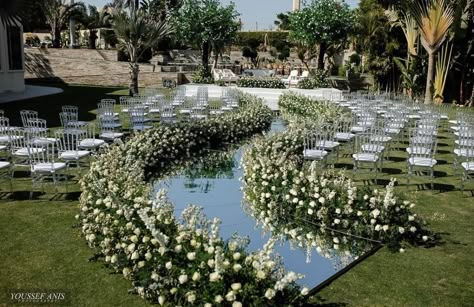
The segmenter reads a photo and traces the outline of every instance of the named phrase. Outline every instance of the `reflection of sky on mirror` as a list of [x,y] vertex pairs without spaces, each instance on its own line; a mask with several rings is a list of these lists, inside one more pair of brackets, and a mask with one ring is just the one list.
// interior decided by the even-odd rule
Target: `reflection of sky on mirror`
[[[175,205],[175,212],[177,217],[189,203],[204,207],[204,211],[208,218],[218,217],[222,220],[221,231],[221,236],[226,239],[236,232],[240,235],[250,237],[249,251],[261,248],[268,241],[268,236],[263,236],[260,230],[255,228],[255,221],[245,213],[241,206],[242,193],[239,178],[243,176],[243,171],[240,167],[240,160],[243,150],[238,150],[233,157],[229,154],[228,159],[235,159],[228,168],[217,173],[218,180],[215,175],[208,171],[202,172],[195,178],[190,178],[189,173],[172,177],[155,185],[156,190],[163,188],[167,190],[169,198]],[[317,285],[337,272],[333,264],[338,261],[337,257],[331,260],[319,255],[316,251],[312,252],[310,263],[306,263],[306,250],[291,250],[290,243],[286,242],[281,245],[277,244],[274,250],[282,256],[286,269],[307,275],[301,283],[311,288]],[[273,124],[273,129],[278,130],[282,129],[281,123]],[[234,176],[228,176],[230,169]],[[343,268],[339,266],[338,270]]]

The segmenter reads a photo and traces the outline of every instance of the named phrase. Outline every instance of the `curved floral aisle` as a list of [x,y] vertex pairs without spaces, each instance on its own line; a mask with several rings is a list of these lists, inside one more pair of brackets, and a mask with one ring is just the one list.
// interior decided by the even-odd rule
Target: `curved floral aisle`
[[357,247],[351,242],[352,236],[386,244],[402,252],[406,245],[433,245],[438,238],[425,227],[425,222],[412,211],[414,204],[395,195],[392,181],[384,190],[359,187],[343,173],[331,170],[318,172],[313,166],[303,163],[301,156],[304,130],[299,123],[308,119],[314,122],[332,122],[344,112],[339,107],[294,94],[281,96],[279,104],[284,118],[289,122],[289,130],[269,136],[257,137],[244,154],[244,200],[247,210],[265,230],[272,233],[272,237],[261,251],[247,252],[245,240],[235,237],[223,241],[219,232],[220,219],[209,220],[198,206],[190,205],[177,218],[172,204],[162,192],[153,200],[151,179],[164,176],[195,158],[205,158],[209,150],[221,149],[268,130],[272,121],[272,113],[258,97],[241,95],[240,107],[236,112],[200,122],[161,126],[137,135],[124,144],[113,146],[93,163],[89,172],[82,180],[81,212],[78,216],[86,240],[96,252],[96,258],[103,259],[108,266],[130,280],[137,294],[158,304],[184,305],[190,304],[207,305],[226,302],[235,306],[255,304],[272,305],[302,304],[308,299],[309,288],[302,288],[295,282],[302,277],[297,273],[285,270],[274,254],[274,245],[278,239],[284,237],[298,247],[309,250],[318,247],[318,251],[337,250],[343,255],[351,255]]

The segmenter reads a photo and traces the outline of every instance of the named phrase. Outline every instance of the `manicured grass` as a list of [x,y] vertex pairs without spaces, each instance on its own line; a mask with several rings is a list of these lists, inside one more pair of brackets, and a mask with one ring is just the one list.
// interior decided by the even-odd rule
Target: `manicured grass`
[[[443,128],[439,135],[438,153],[435,157],[439,164],[435,169],[434,191],[429,190],[429,179],[415,176],[407,187],[406,172],[406,153],[402,150],[394,150],[389,161],[385,161],[383,166],[384,174],[378,177],[377,183],[385,185],[393,177],[398,179],[397,192],[411,198],[417,204],[414,210],[429,223],[429,227],[441,235],[442,240],[439,245],[433,248],[408,248],[405,253],[395,253],[383,248],[320,292],[316,301],[323,303],[338,303],[359,306],[472,306],[474,299],[474,290],[472,283],[474,272],[474,229],[472,225],[474,218],[474,199],[472,192],[474,184],[468,182],[464,196],[460,193],[461,171],[454,175],[453,164],[453,133]],[[357,183],[373,185],[375,175],[362,173],[353,175]],[[338,166],[348,166],[352,163],[348,151],[345,151]],[[408,145],[403,143],[404,149]]]
[[[384,163],[384,173],[374,182],[374,175],[356,174],[355,179],[361,184],[386,184],[391,177],[399,178],[398,192],[409,195],[417,204],[414,210],[430,223],[430,227],[441,234],[442,242],[434,248],[408,248],[404,254],[390,252],[385,247],[317,294],[318,302],[337,303],[359,306],[470,306],[474,300],[474,290],[472,283],[474,272],[474,227],[474,199],[470,190],[462,196],[460,192],[460,174],[453,175],[452,156],[453,134],[444,130],[440,135],[439,153],[436,157],[441,163],[436,167],[435,192],[426,190],[429,180],[422,178],[413,179],[410,186],[406,187],[406,154],[402,151],[392,151],[391,160]],[[126,294],[131,284],[118,274],[114,274],[101,263],[87,261],[94,254],[80,235],[80,229],[73,227],[78,222],[73,218],[78,212],[79,189],[73,182],[68,185],[68,194],[63,193],[57,197],[51,192],[46,194],[36,193],[33,201],[28,199],[31,182],[26,173],[18,172],[14,182],[14,194],[0,194],[0,277],[0,303],[8,303],[6,295],[9,288],[70,289],[72,306],[138,306],[149,304],[135,295]],[[39,117],[47,119],[49,127],[60,127],[58,114],[63,104],[70,104],[79,106],[81,120],[94,120],[97,102],[102,99],[127,94],[125,89],[78,86],[61,86],[66,91],[62,94],[0,105],[12,120],[12,125],[21,125],[19,110],[24,109],[39,110]],[[344,151],[337,167],[351,166],[351,160],[348,151]],[[0,180],[0,191],[8,191],[8,183]],[[474,182],[465,187],[473,190]]]

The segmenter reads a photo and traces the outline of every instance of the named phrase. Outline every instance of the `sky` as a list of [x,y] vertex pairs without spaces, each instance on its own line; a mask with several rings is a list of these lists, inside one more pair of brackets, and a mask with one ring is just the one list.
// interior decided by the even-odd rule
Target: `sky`
[[[270,29],[275,26],[273,23],[278,13],[292,10],[292,0],[233,0],[236,5],[236,9],[241,15],[240,17],[243,23],[244,30],[261,30]],[[82,0],[83,2],[97,6],[102,6],[111,0]],[[352,7],[356,7],[359,1],[360,0],[345,0]],[[229,4],[231,0],[220,0],[224,4]]]

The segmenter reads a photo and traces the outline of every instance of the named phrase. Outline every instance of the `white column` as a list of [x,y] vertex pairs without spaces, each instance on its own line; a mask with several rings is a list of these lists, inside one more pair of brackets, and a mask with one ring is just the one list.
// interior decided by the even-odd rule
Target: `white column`
[[301,9],[301,0],[293,0],[293,12],[298,11]]
[[[75,21],[71,16],[69,24],[70,30],[70,48],[74,48],[73,47],[75,44]],[[71,5],[74,4],[74,0],[70,0],[70,3]]]

